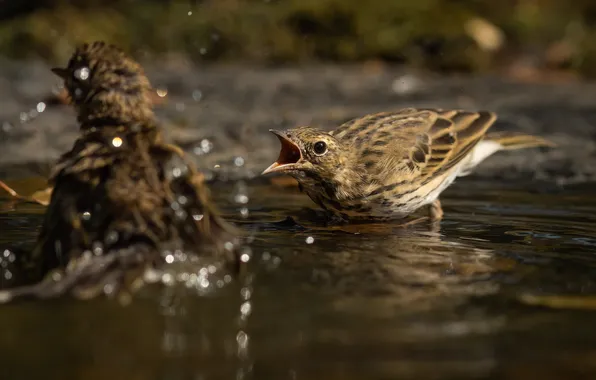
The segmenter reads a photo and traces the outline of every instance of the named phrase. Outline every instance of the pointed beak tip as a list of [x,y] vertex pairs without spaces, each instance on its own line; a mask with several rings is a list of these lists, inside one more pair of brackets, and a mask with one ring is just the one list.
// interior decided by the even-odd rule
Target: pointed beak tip
[[262,175],[264,175],[275,171],[276,168],[280,166],[277,162],[274,162],[274,163],[264,170],[261,174]]

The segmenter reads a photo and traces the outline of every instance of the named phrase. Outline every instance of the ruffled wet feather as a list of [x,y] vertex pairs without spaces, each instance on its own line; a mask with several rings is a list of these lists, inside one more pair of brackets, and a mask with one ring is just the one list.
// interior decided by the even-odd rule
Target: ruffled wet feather
[[[45,279],[37,284],[3,293],[5,299],[26,295],[45,297],[66,293],[96,295],[108,284],[119,289],[128,273],[163,264],[161,252],[164,243],[174,242],[190,254],[220,257],[223,266],[236,267],[238,263],[233,250],[223,248],[228,243],[235,243],[236,229],[222,219],[212,202],[202,175],[185,158],[180,148],[164,142],[153,113],[149,94],[151,87],[140,65],[117,48],[100,42],[78,46],[65,71],[65,86],[78,113],[82,133],[71,149],[62,156],[52,170],[50,184],[54,187],[38,240],[32,252],[19,256],[25,275],[33,282]],[[82,68],[89,68],[89,75],[82,79],[73,74]],[[63,274],[58,281],[53,275],[59,272]],[[84,288],[98,290],[82,292]]]

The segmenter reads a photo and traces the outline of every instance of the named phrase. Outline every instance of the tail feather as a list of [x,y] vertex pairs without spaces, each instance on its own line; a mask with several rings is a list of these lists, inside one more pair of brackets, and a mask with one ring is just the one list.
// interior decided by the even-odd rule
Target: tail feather
[[474,148],[461,168],[458,176],[465,176],[471,173],[476,166],[485,159],[495,153],[502,150],[512,150],[537,147],[554,147],[557,145],[552,142],[543,138],[515,132],[496,132],[492,133],[488,133]]
[[497,143],[501,146],[500,150],[512,150],[537,147],[555,147],[556,144],[541,137],[514,132],[492,132],[494,133],[489,133],[485,136],[484,141],[492,141]]

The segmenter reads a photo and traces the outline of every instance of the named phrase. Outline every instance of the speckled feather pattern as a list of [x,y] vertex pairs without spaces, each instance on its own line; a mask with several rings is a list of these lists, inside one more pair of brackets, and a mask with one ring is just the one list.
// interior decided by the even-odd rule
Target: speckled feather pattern
[[[468,174],[481,159],[478,150],[484,153],[486,141],[493,141],[498,148],[488,153],[486,157],[497,150],[550,145],[546,140],[537,137],[501,133],[491,140],[487,132],[496,119],[496,114],[486,111],[474,112],[458,110],[422,109],[409,108],[394,112],[382,112],[351,120],[328,133],[312,127],[299,127],[281,133],[301,149],[302,161],[288,168],[287,172],[298,180],[302,188],[316,204],[344,219],[396,219],[405,217],[423,206],[431,204],[457,177]],[[318,141],[324,141],[328,148],[324,155],[312,154],[312,147]]]

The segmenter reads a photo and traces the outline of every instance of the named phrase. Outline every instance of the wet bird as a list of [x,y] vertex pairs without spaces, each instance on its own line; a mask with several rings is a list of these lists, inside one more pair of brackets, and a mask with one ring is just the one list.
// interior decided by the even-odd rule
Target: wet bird
[[[152,110],[150,82],[139,64],[117,47],[100,41],[78,46],[65,68],[51,69],[62,79],[77,113],[80,126],[80,135],[71,150],[61,156],[53,169],[49,182],[54,188],[36,245],[31,253],[23,256],[23,265],[31,277],[38,278],[56,268],[64,268],[83,257],[109,256],[114,259],[103,260],[102,264],[113,279],[127,267],[158,264],[162,262],[161,249],[167,244],[173,244],[186,252],[223,257],[225,262],[235,264],[235,256],[223,247],[234,239],[237,230],[220,217],[210,198],[209,192],[202,175],[186,160],[181,148],[163,142],[162,133]],[[80,276],[94,277],[83,280],[100,283],[101,268],[78,269]]]
[[515,133],[486,133],[496,120],[495,114],[487,111],[473,112],[457,110],[423,109],[408,108],[395,112],[387,112],[372,114],[346,122],[330,133],[311,127],[299,127],[283,131],[271,130],[281,142],[281,150],[277,160],[262,173],[282,173],[292,175],[298,182],[300,187],[316,204],[342,220],[382,220],[401,219],[413,213],[424,206],[429,208],[429,216],[432,221],[439,221],[444,214],[438,197],[456,178],[468,175],[483,160],[497,151],[554,145],[543,138]]

